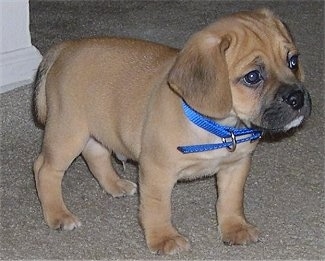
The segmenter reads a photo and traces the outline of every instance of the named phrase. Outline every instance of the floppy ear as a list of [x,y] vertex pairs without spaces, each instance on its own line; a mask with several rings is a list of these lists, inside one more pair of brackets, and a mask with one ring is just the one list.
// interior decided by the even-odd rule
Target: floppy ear
[[199,32],[192,36],[178,56],[168,76],[168,82],[171,88],[177,93],[192,107],[199,112],[207,116],[215,118],[223,118],[227,116],[232,107],[232,99],[229,81],[228,70],[225,58],[225,50],[230,46],[230,37],[227,36],[221,37],[216,36],[210,33]]

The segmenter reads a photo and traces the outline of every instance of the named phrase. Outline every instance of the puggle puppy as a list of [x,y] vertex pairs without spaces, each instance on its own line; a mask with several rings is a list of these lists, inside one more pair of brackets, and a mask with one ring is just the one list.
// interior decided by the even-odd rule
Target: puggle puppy
[[45,125],[45,129],[42,150],[34,165],[36,184],[45,219],[50,228],[70,230],[80,226],[80,220],[66,208],[62,197],[61,184],[64,173],[75,158],[81,154],[88,165],[90,170],[105,191],[115,197],[134,194],[138,188],[135,184],[119,177],[113,167],[110,159],[113,152],[123,158],[139,162],[140,220],[150,252],[172,254],[190,249],[189,241],[171,224],[171,196],[174,185],[180,179],[191,179],[217,174],[218,200],[216,205],[219,228],[222,240],[230,244],[245,244],[258,241],[258,230],[245,219],[243,207],[244,184],[250,168],[252,154],[263,131],[280,132],[299,126],[309,116],[311,109],[310,97],[302,84],[303,76],[298,57],[298,52],[291,35],[284,24],[267,9],[253,11],[236,13],[222,18],[193,35],[181,50],[142,40],[115,38],[96,38],[63,42],[50,49],[40,65],[36,80],[35,102],[39,121]]

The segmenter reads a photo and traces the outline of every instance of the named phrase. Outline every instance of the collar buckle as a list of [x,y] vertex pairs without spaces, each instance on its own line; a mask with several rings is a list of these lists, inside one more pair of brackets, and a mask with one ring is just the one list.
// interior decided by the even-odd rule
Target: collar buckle
[[[236,137],[232,131],[230,131],[231,137],[230,136],[231,140],[231,144],[230,146],[228,145],[227,144],[226,148],[229,152],[233,152],[235,151],[237,146],[237,142]],[[222,142],[225,144],[229,143],[228,142],[227,143],[226,138],[222,138]]]

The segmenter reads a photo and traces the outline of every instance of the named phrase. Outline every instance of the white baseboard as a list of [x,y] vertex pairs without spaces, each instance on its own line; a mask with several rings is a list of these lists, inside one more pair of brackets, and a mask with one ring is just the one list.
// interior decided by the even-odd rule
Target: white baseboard
[[0,53],[0,93],[2,93],[27,84],[30,84],[33,80],[39,64],[41,62],[42,56],[38,50],[33,46],[29,46],[31,47],[16,50],[9,52],[4,53]]

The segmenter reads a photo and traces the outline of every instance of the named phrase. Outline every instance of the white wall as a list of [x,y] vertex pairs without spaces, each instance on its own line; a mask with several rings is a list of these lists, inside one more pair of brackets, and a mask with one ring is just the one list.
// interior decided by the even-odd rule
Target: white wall
[[4,92],[23,85],[31,83],[42,57],[37,49],[31,44],[31,40],[29,26],[29,4],[28,0],[0,0],[0,25],[1,29],[0,40],[0,93]]

